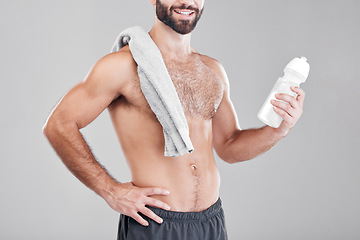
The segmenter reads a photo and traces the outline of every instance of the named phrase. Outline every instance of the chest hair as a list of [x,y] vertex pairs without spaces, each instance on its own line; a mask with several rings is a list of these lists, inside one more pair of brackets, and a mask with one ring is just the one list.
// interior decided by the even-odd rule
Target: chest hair
[[191,61],[183,62],[168,60],[164,60],[170,76],[173,82],[184,110],[185,115],[201,117],[205,119],[209,119],[213,118],[221,101],[223,93],[223,85],[221,81],[212,69],[205,64],[199,57],[194,57]]

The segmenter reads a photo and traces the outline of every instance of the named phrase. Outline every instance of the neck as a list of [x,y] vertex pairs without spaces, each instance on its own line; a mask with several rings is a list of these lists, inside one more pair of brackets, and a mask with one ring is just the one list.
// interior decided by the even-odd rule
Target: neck
[[183,58],[188,56],[192,53],[192,49],[190,45],[191,33],[184,35],[178,33],[160,21],[160,20],[156,19],[153,27],[150,31],[149,34],[152,39],[155,43],[163,55],[170,58]]

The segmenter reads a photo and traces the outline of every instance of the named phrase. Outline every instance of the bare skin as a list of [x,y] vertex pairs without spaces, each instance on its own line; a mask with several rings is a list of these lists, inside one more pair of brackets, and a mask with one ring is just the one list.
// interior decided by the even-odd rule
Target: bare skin
[[[267,126],[257,129],[241,130],[238,124],[236,113],[230,99],[229,82],[222,66],[217,60],[200,54],[190,46],[190,34],[180,35],[157,20],[149,34],[160,49],[165,63],[181,101],[190,131],[190,138],[194,147],[194,152],[174,158],[164,156],[164,138],[162,128],[148,104],[141,90],[136,65],[127,45],[118,52],[109,54],[100,59],[92,68],[84,80],[71,89],[62,99],[51,113],[44,127],[44,133],[53,147],[70,171],[87,186],[98,194],[116,211],[132,217],[145,227],[149,224],[137,212],[141,212],[161,224],[162,220],[146,207],[147,205],[174,211],[202,211],[215,203],[219,196],[220,179],[213,153],[213,147],[221,159],[229,163],[239,162],[251,159],[268,150],[278,141],[289,133],[291,128],[301,116],[304,97],[304,92],[299,88],[293,90],[299,94],[298,98],[283,94],[278,98],[290,104],[278,102],[274,103],[279,109],[275,110],[285,118],[278,130]],[[105,109],[109,111],[113,124],[132,175],[132,182],[120,183],[111,177],[107,172],[95,159],[79,130],[89,124]],[[188,1],[200,8],[203,6],[203,1]]]

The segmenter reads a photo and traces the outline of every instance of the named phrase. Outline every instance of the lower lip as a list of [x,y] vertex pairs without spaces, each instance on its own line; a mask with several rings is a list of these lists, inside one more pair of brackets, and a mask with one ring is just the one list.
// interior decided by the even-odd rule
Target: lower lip
[[192,12],[192,13],[188,15],[183,15],[185,14],[178,13],[175,11],[174,10],[175,13],[183,18],[191,18],[192,16],[193,14],[194,16],[194,12]]

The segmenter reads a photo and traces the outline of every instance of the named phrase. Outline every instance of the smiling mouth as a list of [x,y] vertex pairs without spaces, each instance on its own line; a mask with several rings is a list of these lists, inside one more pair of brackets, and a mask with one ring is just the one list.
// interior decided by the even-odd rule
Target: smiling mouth
[[184,10],[174,10],[174,12],[180,15],[185,16],[189,16],[193,15],[194,11]]

